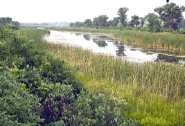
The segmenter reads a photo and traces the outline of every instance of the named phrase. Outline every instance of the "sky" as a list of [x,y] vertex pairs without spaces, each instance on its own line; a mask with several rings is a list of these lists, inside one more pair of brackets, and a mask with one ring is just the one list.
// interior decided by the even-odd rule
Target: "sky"
[[[118,17],[117,13],[119,8],[124,7],[126,7],[130,10],[126,13],[129,21],[133,15],[138,15],[139,17],[143,17],[149,13],[153,13],[156,7],[160,7],[166,4],[166,0],[4,0],[2,1],[1,2],[0,13],[0,17],[11,17],[13,21],[17,21],[22,23],[26,23],[55,22],[64,22],[62,21],[70,22],[74,22],[78,21],[82,22],[86,19],[92,19],[99,16],[100,15],[107,15],[111,21],[114,17]],[[180,6],[185,6],[185,0],[170,0],[168,1],[173,2]],[[184,18],[185,17],[185,13],[183,13]]]

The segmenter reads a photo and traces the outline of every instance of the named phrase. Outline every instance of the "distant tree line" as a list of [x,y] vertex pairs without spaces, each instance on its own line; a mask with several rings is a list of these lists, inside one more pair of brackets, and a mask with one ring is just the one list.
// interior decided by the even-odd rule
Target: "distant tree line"
[[12,24],[12,29],[19,29],[20,23],[16,21],[12,21],[12,18],[8,17],[1,17],[0,19],[0,23],[4,25],[8,24]]
[[118,17],[115,17],[111,20],[107,20],[110,18],[106,15],[101,15],[97,17],[95,17],[92,21],[91,19],[87,19],[83,22],[80,22],[70,23],[71,28],[72,27],[82,27],[107,28],[113,27],[114,28],[125,28],[123,27],[130,28],[136,28],[145,29],[151,32],[158,32],[162,31],[184,29],[185,27],[185,20],[182,15],[183,14],[181,13],[185,11],[185,7],[183,6],[180,7],[174,3],[167,3],[167,4],[161,7],[155,8],[154,11],[158,14],[153,13],[149,13],[144,17],[140,17],[136,15],[133,15],[131,21],[127,21],[127,17],[126,13],[130,10],[128,8],[124,7],[118,9]]

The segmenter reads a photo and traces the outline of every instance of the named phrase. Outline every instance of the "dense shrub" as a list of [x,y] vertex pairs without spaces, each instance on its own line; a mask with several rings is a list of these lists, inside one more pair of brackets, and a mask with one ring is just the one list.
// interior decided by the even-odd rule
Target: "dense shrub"
[[[72,116],[71,112],[70,114],[69,108],[70,104],[74,102],[75,101],[75,97],[73,93],[72,88],[70,85],[61,85],[55,84],[54,87],[50,92],[48,97],[43,97],[42,101],[41,99],[41,105],[40,107],[41,113],[40,117],[45,119],[45,120],[41,125],[51,124],[64,118],[68,115]],[[42,90],[47,90],[47,88],[39,88]]]
[[1,66],[0,71],[0,102],[0,114],[1,112],[0,119],[0,125],[19,125],[24,124],[35,125],[40,122],[41,122],[39,110],[37,107],[40,103],[39,102],[39,98],[35,95],[30,95],[28,90],[25,88],[23,83],[18,83],[15,76],[9,69],[5,70],[6,68]]
[[181,34],[185,34],[185,30],[179,30],[178,33]]
[[64,61],[62,61],[58,59],[54,59],[50,56],[48,56],[48,58],[46,62],[41,66],[42,68],[42,76],[50,80],[51,82],[56,83],[60,83],[68,85],[72,85],[75,91],[75,93],[80,93],[80,91],[82,88],[82,83],[78,80],[76,78],[72,72],[70,68],[65,65]]
[[95,94],[89,93],[91,92],[87,92],[83,91],[79,96],[77,100],[73,103],[72,108],[74,115],[72,118],[68,117],[68,119],[72,125],[78,125],[82,124],[87,125],[110,125],[114,126],[119,125],[137,125],[137,121],[133,121],[133,120],[128,121],[124,116],[125,109],[127,105],[127,102],[123,101],[112,100],[107,98],[102,94],[101,93]]
[[119,104],[115,101],[107,99],[105,96],[98,94],[91,94],[84,89],[82,84],[75,76],[72,69],[66,65],[64,61],[58,59],[54,59],[51,55],[47,54],[42,47],[43,45],[41,38],[44,34],[48,33],[47,31],[43,32],[43,30],[22,30],[15,31],[9,28],[9,26],[0,26],[0,101],[0,125],[88,125],[116,125],[125,123],[129,125],[138,123],[135,121],[129,121],[124,118],[124,108],[119,106],[124,104]]

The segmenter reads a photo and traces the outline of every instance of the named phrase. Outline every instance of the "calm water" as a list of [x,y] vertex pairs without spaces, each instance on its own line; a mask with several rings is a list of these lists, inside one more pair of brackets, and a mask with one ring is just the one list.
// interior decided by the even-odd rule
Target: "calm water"
[[114,38],[98,34],[91,34],[81,33],[69,32],[57,31],[51,30],[50,33],[50,35],[45,38],[47,41],[58,44],[66,44],[70,46],[75,46],[80,47],[80,48],[89,50],[95,53],[101,53],[106,54],[112,56],[123,56],[124,58],[125,59],[130,62],[140,62],[138,63],[149,62],[160,61],[169,62],[173,62],[181,64],[185,64],[185,59],[174,57],[176,56],[171,56],[163,54],[159,54],[156,52],[147,52],[145,49],[145,51],[139,48],[135,48],[134,46],[123,44],[118,40],[114,39]]

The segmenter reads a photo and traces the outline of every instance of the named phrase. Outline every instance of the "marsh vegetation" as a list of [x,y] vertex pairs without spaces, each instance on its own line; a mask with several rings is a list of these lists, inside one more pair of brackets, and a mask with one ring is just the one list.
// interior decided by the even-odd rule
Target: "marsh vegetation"
[[124,114],[126,117],[139,120],[141,125],[182,125],[184,122],[184,112],[184,86],[185,78],[184,67],[176,64],[156,63],[133,64],[128,62],[123,62],[122,60],[100,54],[94,54],[86,50],[74,47],[70,47],[62,45],[54,45],[49,43],[44,47],[48,50],[50,50],[50,54],[58,58],[65,59],[72,67],[76,69],[76,74],[82,81],[87,89],[95,93],[99,92],[103,92],[107,97],[117,99],[121,101],[126,100],[128,103],[127,108]]
[[[0,117],[0,125],[5,126],[10,125],[53,125],[57,126],[62,125],[66,126],[75,125],[86,125],[135,126],[139,125],[144,126],[168,126],[185,125],[185,68],[184,64],[185,44],[184,30],[180,30],[185,24],[181,13],[185,11],[185,6],[180,7],[174,3],[170,3],[158,8],[154,10],[159,16],[153,13],[149,13],[144,17],[133,16],[130,22],[126,21],[126,14],[129,9],[125,7],[119,8],[118,13],[118,17],[108,21],[107,15],[101,15],[92,19],[87,19],[83,22],[70,23],[70,27],[65,28],[55,27],[50,27],[35,29],[24,27],[19,28],[19,23],[9,18],[0,18]],[[145,62],[131,62],[123,58],[128,56],[128,51],[138,53],[137,58],[143,53],[149,57],[154,56],[152,60]],[[91,42],[99,52],[95,53],[87,49],[73,46],[81,44],[89,47]],[[74,35],[68,32],[64,34],[58,31],[74,31]],[[102,54],[101,51],[109,51],[109,55]],[[57,30],[55,36],[50,36],[54,33],[49,30]],[[144,27],[145,21],[148,21],[147,27]],[[76,38],[74,41],[70,35]],[[127,49],[127,45],[133,48]],[[60,36],[66,39],[61,40]],[[139,53],[138,48],[142,48]]]

